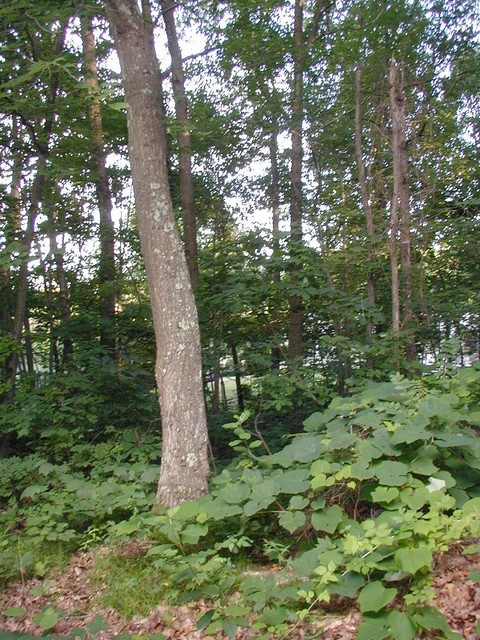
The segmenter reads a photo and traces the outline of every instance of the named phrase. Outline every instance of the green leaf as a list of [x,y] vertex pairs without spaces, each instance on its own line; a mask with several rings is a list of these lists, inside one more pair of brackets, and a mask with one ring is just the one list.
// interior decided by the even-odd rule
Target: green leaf
[[303,423],[304,427],[305,427],[306,431],[313,431],[318,429],[325,424],[325,419],[324,414],[319,412],[315,412],[308,417]]
[[397,590],[393,588],[385,588],[381,581],[373,581],[363,588],[358,597],[358,601],[361,613],[378,612],[393,600],[397,594]]
[[41,493],[43,493],[47,491],[49,487],[46,485],[31,485],[24,490],[21,495],[20,498],[22,500],[26,498],[32,498]]
[[357,631],[356,640],[383,640],[389,636],[389,633],[385,625],[387,617],[383,616],[378,618],[372,618],[364,617],[359,626]]
[[107,624],[103,617],[97,614],[92,622],[88,623],[85,625],[89,635],[94,638],[99,632],[107,630]]
[[388,504],[397,498],[400,494],[399,490],[394,487],[390,487],[378,486],[371,494],[371,498],[374,502],[379,503],[384,503]]
[[404,612],[401,612],[393,608],[389,613],[387,619],[387,624],[392,640],[413,640],[417,634],[417,627],[411,616]]
[[446,618],[436,607],[426,606],[412,616],[415,622],[422,628],[428,631],[435,630],[439,630],[443,632],[447,640],[462,640],[462,636],[451,631]]
[[376,477],[377,477],[380,484],[388,486],[402,486],[406,481],[407,475],[409,470],[406,464],[399,462],[386,460],[374,465],[373,466],[373,470]]
[[423,568],[432,566],[433,559],[431,550],[427,546],[422,546],[417,548],[406,548],[400,549],[395,553],[394,558],[396,564],[401,570],[413,575]]
[[280,493],[291,494],[298,494],[308,490],[310,484],[309,479],[309,473],[308,469],[292,469],[284,472],[274,479],[279,483]]
[[207,611],[203,614],[200,617],[197,621],[197,630],[202,630],[206,628],[211,622],[213,618],[215,611],[216,610],[212,609]]
[[249,497],[250,493],[250,488],[247,484],[240,482],[236,482],[228,484],[221,489],[218,493],[218,497],[222,499],[228,503],[238,505],[245,501]]
[[224,633],[229,637],[234,638],[236,637],[237,627],[238,629],[238,624],[233,620],[227,618],[227,619],[223,620],[223,625],[222,623]]
[[306,498],[297,494],[290,499],[289,506],[289,510],[302,510],[308,505],[310,501]]
[[2,615],[6,617],[20,617],[24,615],[25,611],[25,609],[21,607],[15,606],[14,607],[10,607],[2,611]]
[[426,441],[431,435],[424,427],[428,426],[429,421],[428,419],[417,416],[413,421],[406,424],[401,424],[391,436],[391,442],[394,444],[410,444],[419,440]]
[[199,539],[207,534],[209,529],[208,525],[204,524],[189,524],[180,532],[180,536],[183,543],[188,544],[194,545],[198,543]]
[[140,524],[138,518],[133,519],[135,520],[127,520],[119,522],[115,527],[115,531],[118,536],[129,535],[133,533],[139,529]]
[[279,514],[278,520],[280,525],[291,533],[292,533],[300,527],[304,525],[306,521],[306,515],[301,511],[286,511]]
[[339,505],[334,505],[322,511],[317,511],[312,514],[312,526],[318,531],[323,531],[331,534],[335,531],[342,520],[344,516],[344,512]]
[[480,569],[475,569],[477,570],[472,570],[468,575],[468,579],[472,581],[480,582]]
[[364,585],[365,584],[365,580],[363,576],[357,573],[349,572],[342,576],[340,582],[335,584],[328,585],[327,589],[329,593],[343,596],[349,598],[353,598]]
[[46,607],[42,612],[34,616],[33,619],[34,623],[39,626],[44,630],[49,630],[53,628],[57,623],[60,617],[60,613],[52,607]]

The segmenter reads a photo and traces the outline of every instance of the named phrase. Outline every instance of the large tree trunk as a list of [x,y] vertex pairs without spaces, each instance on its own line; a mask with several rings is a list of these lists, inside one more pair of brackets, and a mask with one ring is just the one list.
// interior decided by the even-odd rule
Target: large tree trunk
[[[295,0],[294,31],[294,82],[291,125],[292,153],[291,170],[290,230],[291,256],[291,268],[292,286],[298,286],[301,273],[301,266],[299,262],[299,252],[303,236],[302,229],[303,206],[302,189],[303,139],[303,71],[305,55],[305,49],[303,33],[303,0]],[[302,300],[299,295],[291,295],[289,302],[288,352],[289,361],[293,361],[301,359],[303,355],[303,309]]]
[[197,314],[183,248],[176,224],[169,190],[166,159],[166,140],[159,68],[155,53],[152,27],[141,14],[135,0],[105,0],[105,6],[120,60],[128,107],[129,151],[136,206],[137,220],[149,287],[157,346],[156,376],[161,410],[163,442],[161,470],[156,502],[162,506],[171,506],[207,493],[208,455],[206,417],[202,385],[200,340]]
[[176,116],[179,126],[178,134],[180,198],[183,217],[183,230],[186,258],[192,286],[196,290],[198,283],[197,234],[196,229],[196,213],[191,162],[191,141],[189,120],[181,51],[179,45],[175,22],[174,11],[177,4],[175,0],[161,0],[161,4],[167,37],[168,46],[171,58],[171,74],[175,105]]
[[[390,67],[389,87],[390,91],[390,102],[392,118],[392,135],[393,169],[394,184],[392,206],[397,212],[400,235],[401,280],[403,299],[403,312],[402,329],[408,329],[413,317],[412,294],[412,275],[409,202],[410,200],[408,154],[406,131],[406,119],[405,96],[403,82],[399,76],[396,64],[394,60]],[[415,344],[412,338],[407,344],[406,355],[408,361],[414,360],[416,356]]]
[[93,165],[93,173],[100,220],[99,230],[100,240],[99,285],[100,313],[100,344],[114,355],[115,349],[115,333],[114,328],[115,316],[116,289],[115,285],[116,275],[114,244],[115,235],[112,217],[112,200],[106,166],[106,160],[104,147],[100,95],[100,88],[97,70],[95,41],[90,18],[83,18],[81,23],[85,64],[87,89],[89,94],[89,117],[93,141],[92,157]]

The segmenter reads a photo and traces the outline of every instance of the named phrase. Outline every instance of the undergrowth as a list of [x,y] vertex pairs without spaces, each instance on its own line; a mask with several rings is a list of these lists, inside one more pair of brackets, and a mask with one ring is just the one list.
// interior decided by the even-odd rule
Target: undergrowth
[[[431,604],[433,593],[431,574],[434,554],[448,549],[452,543],[477,536],[480,530],[480,448],[477,431],[480,424],[480,369],[472,367],[438,377],[408,380],[396,375],[389,382],[369,384],[350,398],[335,398],[324,412],[313,413],[304,423],[304,432],[296,435],[276,454],[263,454],[264,443],[247,411],[225,427],[231,434],[236,461],[211,480],[211,494],[168,510],[151,511],[158,468],[149,464],[149,457],[129,459],[119,450],[111,447],[98,464],[90,452],[75,465],[54,465],[37,456],[5,462],[0,469],[0,494],[3,500],[0,569],[5,579],[19,571],[10,555],[15,545],[30,556],[30,570],[44,572],[35,550],[52,543],[71,548],[88,548],[102,542],[117,544],[132,538],[149,540],[149,551],[141,558],[106,556],[99,559],[93,573],[108,587],[101,597],[126,617],[151,610],[160,601],[177,605],[202,600],[209,608],[198,620],[198,627],[213,636],[218,630],[233,637],[238,627],[251,626],[259,631],[259,638],[286,638],[294,626],[317,619],[326,605],[334,608],[339,598],[355,600],[363,616],[357,640],[412,640],[429,631],[448,639],[460,637],[449,629],[445,619]],[[262,565],[274,570],[256,571]]]

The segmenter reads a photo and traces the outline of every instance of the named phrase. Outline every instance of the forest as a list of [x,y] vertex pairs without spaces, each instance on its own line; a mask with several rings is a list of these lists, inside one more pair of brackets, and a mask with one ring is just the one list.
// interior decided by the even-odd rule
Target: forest
[[223,638],[271,640],[474,640],[480,636],[480,22],[477,0],[10,0],[0,12],[0,640],[43,636],[55,640],[157,640]]

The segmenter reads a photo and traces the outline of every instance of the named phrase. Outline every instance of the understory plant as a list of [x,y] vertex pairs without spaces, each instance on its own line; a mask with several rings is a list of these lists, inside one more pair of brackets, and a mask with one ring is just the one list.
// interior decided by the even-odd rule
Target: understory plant
[[[198,622],[210,635],[221,629],[233,636],[237,627],[251,624],[261,632],[260,638],[285,637],[291,626],[317,615],[319,607],[340,597],[355,599],[362,614],[358,640],[390,639],[411,640],[426,631],[435,630],[446,638],[460,637],[449,629],[444,617],[433,607],[432,566],[435,553],[446,551],[451,545],[480,531],[480,448],[476,430],[479,424],[480,369],[469,367],[447,376],[408,380],[396,374],[389,382],[367,384],[364,390],[348,398],[335,398],[324,412],[313,413],[304,423],[304,432],[293,437],[283,449],[275,454],[261,455],[263,443],[251,426],[248,411],[225,427],[234,434],[232,446],[238,455],[237,462],[213,479],[210,495],[155,514],[137,514],[116,526],[117,536],[146,534],[155,541],[149,552],[152,563],[185,601],[206,598],[212,605]],[[232,572],[232,565],[254,567],[273,562],[278,571]]]

